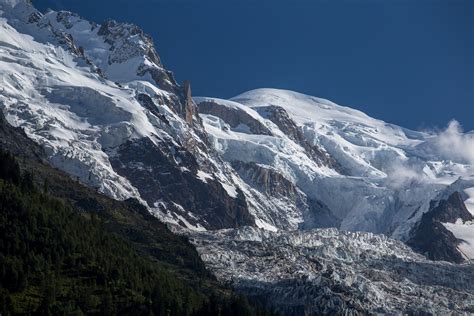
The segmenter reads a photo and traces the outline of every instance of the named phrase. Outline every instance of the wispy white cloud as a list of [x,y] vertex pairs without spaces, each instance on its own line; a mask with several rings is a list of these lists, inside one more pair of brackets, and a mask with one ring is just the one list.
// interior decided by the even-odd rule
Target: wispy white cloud
[[414,182],[420,182],[424,181],[425,175],[418,170],[413,166],[409,165],[409,163],[405,161],[398,161],[393,163],[391,167],[387,171],[386,169],[387,175],[387,185],[394,188],[399,188]]
[[442,158],[464,163],[474,164],[474,133],[464,133],[461,126],[457,120],[451,120],[448,125],[447,128],[439,132],[434,138],[432,142],[435,150],[439,153]]
[[[448,123],[446,128],[440,130],[428,132],[433,136],[427,140],[428,141],[417,148],[423,156],[428,157],[434,161],[447,160],[462,164],[467,164],[474,165],[474,133],[464,133],[462,128],[458,121],[453,120]],[[399,188],[414,183],[421,183],[427,180],[430,176],[424,172],[425,163],[415,158],[403,159],[393,161],[389,168],[384,171],[387,173],[387,185],[395,188]],[[462,166],[452,165],[449,170],[453,170]],[[459,170],[460,175],[465,170]]]

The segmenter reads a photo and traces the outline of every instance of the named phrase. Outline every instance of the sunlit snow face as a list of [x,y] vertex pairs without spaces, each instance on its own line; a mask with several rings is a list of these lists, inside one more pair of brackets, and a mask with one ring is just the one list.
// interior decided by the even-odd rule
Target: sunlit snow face
[[[247,92],[228,101],[209,98],[196,98],[197,103],[211,100],[223,108],[252,113],[257,119],[270,128],[272,136],[260,135],[249,130],[234,128],[224,122],[228,118],[219,114],[213,115],[202,115],[205,128],[212,138],[215,148],[229,161],[238,160],[260,164],[277,170],[288,179],[299,186],[306,195],[322,200],[342,221],[341,228],[383,232],[389,221],[395,220],[398,225],[426,201],[436,197],[440,189],[456,181],[460,176],[467,177],[473,174],[469,152],[461,148],[471,146],[472,135],[462,133],[457,123],[452,123],[444,130],[437,132],[421,132],[413,131],[372,118],[357,110],[340,106],[329,101],[290,91],[271,89],[258,89]],[[309,167],[315,163],[301,147],[269,119],[268,108],[280,107],[301,130],[306,141],[319,147],[342,165],[341,173],[331,169],[325,170],[319,166]],[[447,142],[456,144],[452,151],[448,150]],[[397,236],[403,235],[407,230],[396,231]]]

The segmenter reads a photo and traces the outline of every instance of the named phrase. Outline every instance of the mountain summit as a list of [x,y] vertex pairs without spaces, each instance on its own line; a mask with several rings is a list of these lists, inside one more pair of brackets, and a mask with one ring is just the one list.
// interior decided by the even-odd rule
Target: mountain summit
[[[287,314],[335,312],[411,313],[434,312],[472,312],[474,291],[466,284],[473,280],[470,260],[474,258],[473,216],[474,212],[474,162],[470,153],[474,145],[474,133],[463,133],[455,121],[442,131],[414,131],[372,118],[361,112],[326,100],[291,91],[272,89],[251,90],[228,100],[209,97],[192,97],[190,82],[179,84],[163,65],[151,38],[135,25],[109,20],[99,25],[67,11],[40,13],[28,1],[0,1],[0,107],[7,123],[20,129],[43,150],[47,161],[76,180],[116,200],[136,199],[143,207],[178,233],[188,236],[200,252],[201,256],[218,278],[255,297],[269,296],[266,303]],[[414,294],[420,295],[407,305],[403,303]],[[428,259],[463,263],[455,265]],[[311,293],[298,296],[303,289]],[[404,270],[406,278],[397,273]]]

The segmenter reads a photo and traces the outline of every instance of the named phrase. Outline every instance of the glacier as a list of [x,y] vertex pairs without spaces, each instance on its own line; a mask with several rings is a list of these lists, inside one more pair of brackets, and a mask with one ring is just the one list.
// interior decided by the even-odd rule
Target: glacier
[[256,228],[247,227],[234,230],[200,233],[193,239],[204,260],[212,269],[220,279],[251,296],[261,298],[282,313],[292,315],[306,315],[335,314],[341,315],[374,314],[434,314],[438,315],[459,314],[468,314],[474,312],[474,294],[471,281],[474,276],[474,267],[470,265],[459,266],[426,260],[423,256],[414,253],[404,244],[382,235],[359,232],[345,232],[332,228],[313,231],[270,232]]
[[[217,151],[228,161],[250,162],[276,170],[310,197],[322,201],[341,220],[340,229],[351,231],[365,231],[384,234],[400,240],[406,240],[412,228],[419,220],[422,214],[428,211],[430,200],[439,199],[451,184],[458,182],[457,190],[468,193],[474,182],[474,168],[470,159],[460,156],[454,151],[448,156],[450,151],[439,147],[451,127],[441,132],[419,132],[406,129],[374,119],[359,111],[338,105],[326,100],[290,91],[271,89],[258,89],[238,95],[229,101],[210,98],[194,98],[200,107],[211,102],[217,107],[229,107],[250,113],[271,131],[272,135],[262,135],[228,125],[215,109],[214,115],[207,113],[201,115],[206,130],[209,134]],[[269,115],[269,109],[281,108],[301,131],[305,141],[331,156],[339,163],[338,168],[318,165],[314,158],[296,141],[277,128]],[[474,146],[472,133],[465,134],[456,130],[457,136],[465,141],[465,151]],[[470,195],[464,194],[466,203],[470,205]]]
[[[0,108],[8,123],[25,131],[26,135],[42,146],[51,164],[68,173],[76,180],[116,199],[136,199],[177,233],[185,235],[193,242],[211,271],[221,280],[251,296],[267,298],[268,304],[287,314],[347,313],[474,313],[472,282],[474,278],[471,261],[474,257],[473,215],[474,211],[474,132],[464,132],[454,120],[444,130],[414,131],[375,119],[357,110],[323,99],[291,91],[275,89],[256,89],[227,100],[210,97],[192,97],[190,83],[179,84],[164,66],[150,37],[135,25],[111,20],[98,24],[66,11],[40,13],[26,0],[0,0]],[[421,229],[439,229],[446,240],[424,240],[436,253],[416,245]]]

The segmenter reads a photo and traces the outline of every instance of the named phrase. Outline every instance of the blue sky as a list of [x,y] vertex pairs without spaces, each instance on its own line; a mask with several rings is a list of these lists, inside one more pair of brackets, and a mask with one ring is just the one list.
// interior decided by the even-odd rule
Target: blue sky
[[47,8],[72,10],[89,19],[100,22],[107,18],[132,22],[141,27],[154,38],[157,49],[166,67],[174,72],[179,81],[187,79],[191,81],[194,95],[228,98],[250,89],[264,87],[288,89],[326,98],[341,104],[359,109],[372,116],[413,129],[445,127],[450,119],[457,119],[466,130],[474,130],[474,1],[466,0],[389,0],[385,1],[363,0],[332,1],[326,0],[226,0],[34,0],[35,5],[42,10]]

